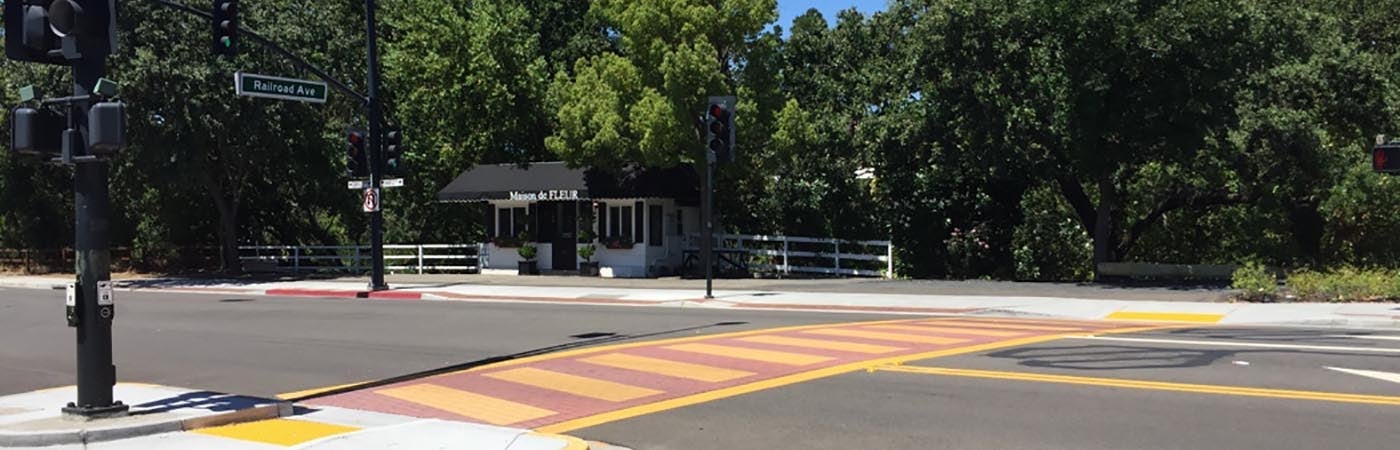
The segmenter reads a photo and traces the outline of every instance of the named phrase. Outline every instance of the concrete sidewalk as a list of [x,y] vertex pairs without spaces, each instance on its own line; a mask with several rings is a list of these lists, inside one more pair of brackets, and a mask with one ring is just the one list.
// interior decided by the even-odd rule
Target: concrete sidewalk
[[578,450],[618,448],[561,435],[538,433],[529,430],[436,419],[427,419],[326,406],[304,407],[277,401],[163,386],[120,382],[114,389],[115,398],[132,404],[132,413],[125,417],[83,422],[60,417],[59,407],[76,396],[75,388],[69,386],[0,397],[0,447],[9,448],[142,450],[163,448],[178,449],[243,450],[286,448],[325,450],[382,448],[421,448],[479,450]]
[[[403,275],[389,278],[393,290],[367,292],[363,278],[285,281],[173,278],[120,280],[117,287],[128,290],[190,292],[231,295],[256,295],[411,300],[526,302],[656,307],[760,309],[893,314],[937,314],[1046,317],[1100,320],[1176,321],[1186,323],[1321,326],[1375,328],[1400,328],[1400,303],[1231,303],[1218,300],[1229,292],[1222,289],[1125,288],[1033,283],[875,282],[868,280],[717,280],[713,299],[703,299],[703,279],[697,288],[660,288],[656,286],[691,286],[698,280],[606,280],[572,277],[524,277],[477,275]],[[0,277],[0,286],[46,289],[59,288],[70,280],[56,277]],[[778,287],[784,290],[746,289],[742,287]],[[1183,296],[1216,300],[1185,300]],[[831,286],[833,291],[810,291]]]

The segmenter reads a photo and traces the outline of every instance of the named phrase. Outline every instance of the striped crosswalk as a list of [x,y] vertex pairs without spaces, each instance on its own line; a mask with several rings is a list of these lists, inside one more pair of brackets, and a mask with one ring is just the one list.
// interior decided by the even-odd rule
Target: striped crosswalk
[[1111,332],[1119,323],[973,318],[962,317],[954,319],[912,319],[789,327],[624,344],[563,352],[325,397],[309,402],[313,405],[337,406],[421,417],[450,419],[519,427],[543,427],[556,432],[739,393],[853,371],[869,366],[1054,339],[1067,334]]

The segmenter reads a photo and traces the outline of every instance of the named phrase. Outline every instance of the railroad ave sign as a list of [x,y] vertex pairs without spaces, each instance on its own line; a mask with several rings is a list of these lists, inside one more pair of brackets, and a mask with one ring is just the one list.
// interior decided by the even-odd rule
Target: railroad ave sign
[[318,103],[324,103],[327,98],[327,85],[323,82],[312,81],[238,72],[234,74],[236,95]]
[[380,206],[379,188],[365,188],[363,196],[363,212],[374,212],[379,210]]

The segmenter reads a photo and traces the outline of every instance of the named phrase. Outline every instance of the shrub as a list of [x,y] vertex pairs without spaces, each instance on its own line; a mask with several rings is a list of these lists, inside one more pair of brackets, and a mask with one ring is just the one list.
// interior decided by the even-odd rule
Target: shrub
[[537,250],[536,246],[530,243],[524,243],[517,251],[518,255],[525,261],[529,261],[533,260],[537,255]]
[[589,244],[578,248],[577,252],[580,257],[584,259],[585,262],[591,262],[592,258],[596,252],[596,246],[592,244]]
[[1287,282],[1290,290],[1300,299],[1307,301],[1352,302],[1393,301],[1400,299],[1400,281],[1396,281],[1397,272],[1378,269],[1360,269],[1352,267],[1344,267],[1326,273],[1305,270],[1289,275]]
[[1257,262],[1249,262],[1239,267],[1232,275],[1232,288],[1240,290],[1240,298],[1247,301],[1271,301],[1276,297],[1277,289],[1277,281],[1274,275],[1264,265]]

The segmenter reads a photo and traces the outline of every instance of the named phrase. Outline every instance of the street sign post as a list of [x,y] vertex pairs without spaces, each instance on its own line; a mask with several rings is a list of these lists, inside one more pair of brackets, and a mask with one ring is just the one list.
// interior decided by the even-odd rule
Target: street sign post
[[327,85],[323,82],[312,81],[236,72],[234,77],[235,81],[235,88],[237,95],[285,100],[320,103],[324,103],[327,98]]

